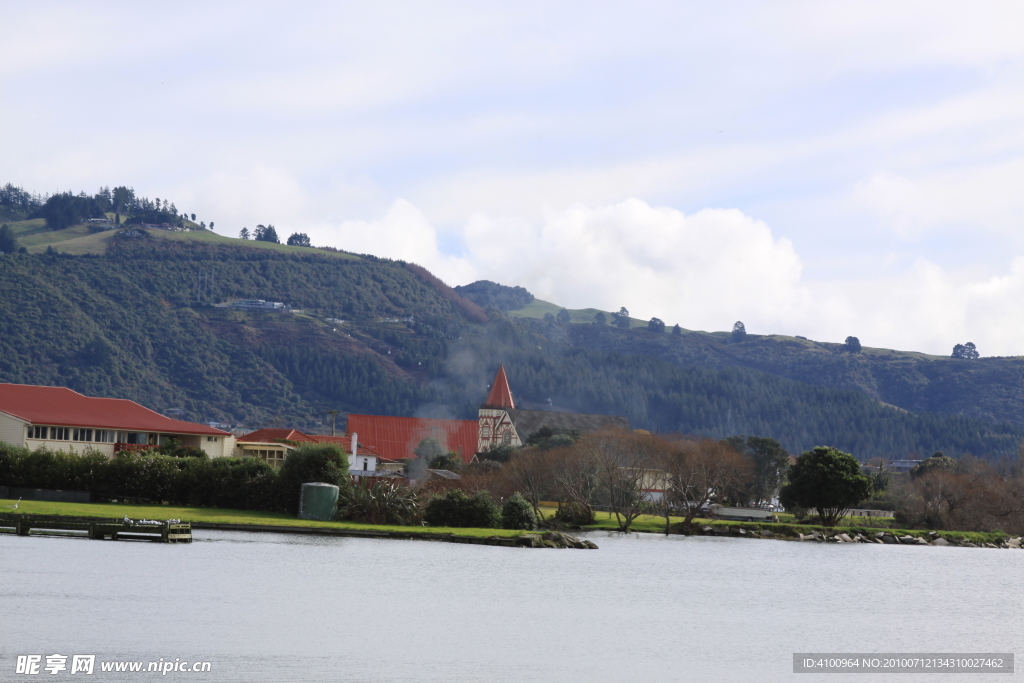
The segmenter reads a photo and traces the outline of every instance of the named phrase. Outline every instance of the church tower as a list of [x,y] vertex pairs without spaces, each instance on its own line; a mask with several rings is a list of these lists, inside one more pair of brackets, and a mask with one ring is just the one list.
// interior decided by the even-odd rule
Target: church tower
[[485,402],[480,408],[478,414],[478,445],[477,452],[481,453],[495,446],[506,445],[521,446],[522,442],[516,430],[511,417],[507,411],[516,409],[503,364],[500,365]]

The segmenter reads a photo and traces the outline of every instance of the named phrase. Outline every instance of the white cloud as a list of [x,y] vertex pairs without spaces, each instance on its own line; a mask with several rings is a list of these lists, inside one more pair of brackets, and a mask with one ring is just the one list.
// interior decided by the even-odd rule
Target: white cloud
[[1019,190],[1024,184],[1024,159],[1015,159],[1009,162],[938,173],[930,173],[911,178],[881,172],[854,187],[853,199],[872,211],[903,239],[918,239],[930,230],[941,228],[967,229],[1006,233],[1018,237],[1024,220],[1024,201]]
[[451,284],[476,279],[476,274],[472,264],[463,259],[441,253],[437,232],[418,208],[406,201],[400,199],[395,201],[383,217],[377,220],[345,221],[337,226],[322,225],[311,227],[308,231],[314,244],[328,244],[351,252],[368,254],[416,263],[423,266]]
[[465,250],[461,256],[445,255],[438,245],[438,233],[418,208],[400,199],[379,220],[343,222],[340,226],[310,230],[318,237],[346,249],[421,263],[450,284],[463,284],[479,278],[526,287],[539,298],[572,308],[594,307],[612,311],[625,305],[636,318],[658,317],[691,329],[726,330],[742,319],[751,333],[803,335],[817,340],[838,342],[853,334],[866,345],[947,355],[954,344],[973,340],[985,355],[1012,355],[1018,352],[1024,317],[1017,304],[1024,296],[1024,256],[1015,257],[1007,274],[972,277],[950,272],[925,259],[918,259],[909,271],[897,277],[838,281],[804,279],[801,259],[788,239],[775,237],[768,225],[734,209],[706,209],[690,214],[632,199],[598,208],[577,204],[562,210],[547,210],[540,220],[474,215],[460,231]]
[[689,216],[673,208],[653,207],[635,198],[597,209],[578,204],[561,211],[548,211],[537,224],[496,219],[480,214],[470,219],[464,234],[467,257],[478,271],[501,281],[525,286],[540,297],[572,308],[595,307],[613,311],[625,305],[635,317],[657,317],[692,328],[721,329],[740,319],[763,326],[780,325],[798,316],[806,305],[806,294],[799,286],[801,263],[788,239],[775,239],[768,227],[736,210],[705,209]]

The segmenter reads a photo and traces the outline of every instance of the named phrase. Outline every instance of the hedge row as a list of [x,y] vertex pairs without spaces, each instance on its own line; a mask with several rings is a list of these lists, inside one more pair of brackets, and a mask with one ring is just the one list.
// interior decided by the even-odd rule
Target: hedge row
[[346,487],[348,467],[346,455],[335,446],[308,444],[292,451],[278,471],[256,458],[184,458],[136,453],[121,453],[113,458],[97,453],[78,454],[40,449],[36,451],[0,444],[0,485],[12,487],[88,491],[94,501],[127,500],[193,506],[256,510],[275,510],[297,513],[301,484],[305,482],[324,482]]

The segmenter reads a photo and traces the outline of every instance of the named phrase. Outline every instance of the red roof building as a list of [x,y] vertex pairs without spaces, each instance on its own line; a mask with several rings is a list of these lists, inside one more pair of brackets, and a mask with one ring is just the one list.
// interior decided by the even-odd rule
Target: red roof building
[[67,388],[12,384],[0,384],[0,441],[31,448],[45,446],[55,449],[78,451],[89,448],[112,455],[119,443],[128,446],[158,446],[174,437],[183,445],[203,449],[211,458],[233,455],[234,437],[228,432],[205,425],[168,418],[130,400],[88,397]]
[[469,463],[475,457],[478,438],[478,422],[474,420],[454,420],[349,414],[347,428],[349,434],[358,433],[360,445],[364,442],[373,445],[383,458],[389,460],[406,460],[416,457],[414,451],[418,444],[425,438],[435,438],[452,451],[458,454],[464,462]]

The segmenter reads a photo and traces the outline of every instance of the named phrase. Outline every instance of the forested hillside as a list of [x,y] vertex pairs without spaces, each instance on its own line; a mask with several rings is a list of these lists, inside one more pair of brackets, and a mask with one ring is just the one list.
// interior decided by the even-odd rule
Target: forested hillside
[[[944,452],[1000,457],[1014,453],[1023,436],[1018,359],[950,360],[865,349],[859,354],[804,340],[648,330],[510,317],[500,309],[531,298],[528,293],[489,286],[462,289],[491,305],[486,313],[419,267],[366,256],[257,248],[251,243],[227,246],[189,239],[129,238],[116,234],[104,255],[8,254],[0,258],[0,381],[68,386],[88,394],[131,398],[159,411],[184,409],[186,419],[256,427],[277,425],[316,430],[326,408],[354,412],[472,418],[499,362],[505,362],[516,398],[528,407],[627,414],[635,426],[661,432],[698,433],[721,437],[740,433],[775,436],[793,453],[818,444],[836,445],[864,459]],[[289,310],[242,311],[225,304],[241,298],[284,302]],[[946,399],[928,387],[957,386]],[[919,403],[904,411],[891,396]]]

